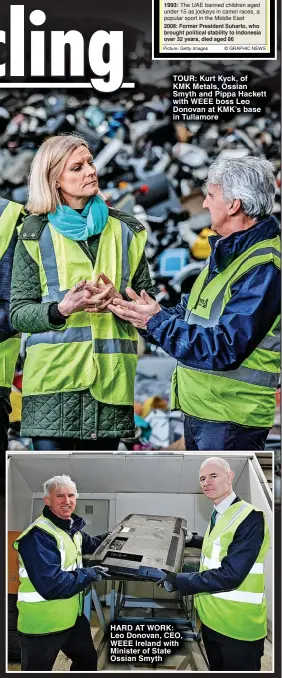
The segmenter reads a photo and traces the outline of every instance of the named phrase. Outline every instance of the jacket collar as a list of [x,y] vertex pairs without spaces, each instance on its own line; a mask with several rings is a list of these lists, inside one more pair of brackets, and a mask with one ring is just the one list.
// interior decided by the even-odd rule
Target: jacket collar
[[209,528],[209,524],[208,524],[206,533],[205,538],[209,540],[214,541],[221,535],[222,531],[222,526],[224,523],[224,518],[228,518],[227,519],[228,526],[231,519],[236,515],[237,511],[234,507],[241,502],[246,504],[248,503],[243,501],[239,496],[235,496],[235,498],[225,511],[219,515],[214,527],[210,533]]
[[240,255],[255,244],[267,239],[276,237],[280,232],[278,222],[274,216],[271,216],[261,221],[260,221],[250,228],[246,230],[233,233],[225,238],[218,236],[211,236],[209,240],[212,250],[211,257],[212,269],[215,265],[220,273],[228,266]]
[[236,498],[236,494],[233,490],[228,496],[217,505],[213,505],[213,509],[215,509],[219,515],[221,515],[228,509],[231,504],[233,504]]
[[86,524],[84,520],[80,517],[73,513],[71,519],[61,519],[54,514],[47,505],[45,505],[42,513],[43,513],[44,517],[48,518],[52,523],[58,527],[58,528],[68,532],[74,533],[81,530]]

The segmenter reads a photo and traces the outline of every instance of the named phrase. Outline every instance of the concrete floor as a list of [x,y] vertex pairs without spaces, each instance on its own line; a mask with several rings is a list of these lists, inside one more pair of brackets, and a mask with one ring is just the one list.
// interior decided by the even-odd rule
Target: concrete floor
[[[186,641],[180,651],[167,659],[166,664],[157,664],[153,670],[158,672],[175,671],[208,671],[204,658],[204,647],[201,642],[199,647],[195,641]],[[91,619],[91,630],[94,644],[99,650],[98,670],[103,671],[113,672],[117,671],[121,672],[136,671],[152,671],[152,665],[144,666],[134,664],[126,663],[116,665],[108,661],[108,644],[103,642],[103,633],[101,629],[97,618],[96,613],[92,612]],[[272,644],[266,639],[264,656],[262,659],[262,672],[272,672]],[[64,654],[60,652],[54,665],[53,670],[58,672],[69,671],[71,662]],[[20,664],[8,663],[8,671],[20,671]],[[105,612],[106,619],[108,616],[108,609]],[[134,614],[134,608],[130,612]]]

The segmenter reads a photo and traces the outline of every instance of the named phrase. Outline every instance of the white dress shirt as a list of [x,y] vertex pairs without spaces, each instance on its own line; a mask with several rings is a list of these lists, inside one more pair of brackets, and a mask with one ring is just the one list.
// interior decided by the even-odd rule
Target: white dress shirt
[[229,507],[232,504],[236,497],[236,495],[234,491],[232,491],[229,495],[218,504],[213,506],[213,509],[217,510],[216,523],[219,518]]

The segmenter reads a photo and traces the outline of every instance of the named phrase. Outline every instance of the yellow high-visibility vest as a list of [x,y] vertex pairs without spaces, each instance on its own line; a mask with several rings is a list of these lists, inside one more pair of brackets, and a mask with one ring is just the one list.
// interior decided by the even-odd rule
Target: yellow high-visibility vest
[[[200,418],[216,421],[230,421],[243,425],[258,427],[271,427],[274,421],[276,401],[275,396],[280,374],[280,316],[278,316],[273,325],[256,349],[242,363],[237,369],[225,371],[209,370],[199,367],[188,367],[179,362],[174,372],[172,382],[172,409],[180,409],[186,414]],[[235,281],[246,274],[253,266],[272,262],[277,268],[281,269],[280,238],[277,236],[254,245],[237,258],[223,271],[219,273],[205,285],[209,267],[205,266],[193,286],[189,296],[185,319],[189,325],[197,324],[206,327],[213,327],[217,325],[231,296],[231,288]]]
[[[83,311],[70,315],[63,329],[31,334],[27,341],[27,353],[23,378],[23,396],[89,389],[94,398],[103,403],[130,405],[134,400],[134,383],[137,361],[137,347],[138,335],[136,329],[129,323],[120,320],[110,312],[92,313]],[[60,302],[68,290],[83,279],[92,280],[97,274],[104,272],[112,281],[119,292],[124,293],[126,287],[130,285],[143,253],[146,239],[146,232],[142,225],[137,224],[134,230],[123,220],[110,215],[108,221],[100,237],[95,266],[80,245],[57,232],[50,223],[45,223],[38,238],[27,230],[28,218],[21,231],[20,236],[26,248],[39,267],[41,284],[42,304],[52,302]]]
[[[255,563],[240,586],[236,589],[219,593],[199,593],[194,596],[194,603],[201,620],[205,625],[221,634],[240,640],[249,641],[254,641],[265,637],[267,633],[267,611],[265,593],[265,585],[264,562],[270,543],[268,528],[264,519],[265,526],[263,542]],[[254,510],[260,510],[242,500],[231,505],[218,519],[210,534],[210,524],[206,531],[202,547],[201,557],[200,572],[219,568],[223,559],[228,554],[228,549],[234,538],[236,530],[241,522]]]
[[[37,592],[30,580],[23,561],[19,553],[19,583],[17,607],[19,611],[18,622],[18,630],[27,634],[46,634],[65,630],[74,626],[78,615],[82,614],[83,593],[78,593],[68,599],[46,600]],[[13,546],[18,552],[18,543],[30,530],[36,527],[46,532],[55,538],[61,558],[61,570],[66,571],[72,571],[82,566],[82,536],[80,532],[76,532],[72,538],[63,530],[58,527],[42,514],[15,540]]]
[[[2,198],[0,198],[0,259],[2,259],[8,248],[12,239],[20,214],[23,209],[22,205]],[[1,342],[0,349],[0,387],[11,388],[16,364],[20,348],[20,337],[14,336]]]

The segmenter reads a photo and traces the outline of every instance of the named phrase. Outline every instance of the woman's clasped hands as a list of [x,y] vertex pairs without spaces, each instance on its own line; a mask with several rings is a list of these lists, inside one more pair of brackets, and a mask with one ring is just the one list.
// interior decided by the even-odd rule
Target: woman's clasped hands
[[108,306],[112,303],[114,298],[122,299],[122,295],[118,293],[110,279],[103,273],[101,273],[95,277],[93,281],[89,281],[83,280],[78,283],[68,291],[63,299],[58,305],[58,309],[62,315],[68,316],[79,311],[84,311],[92,313],[103,312],[108,312]]

